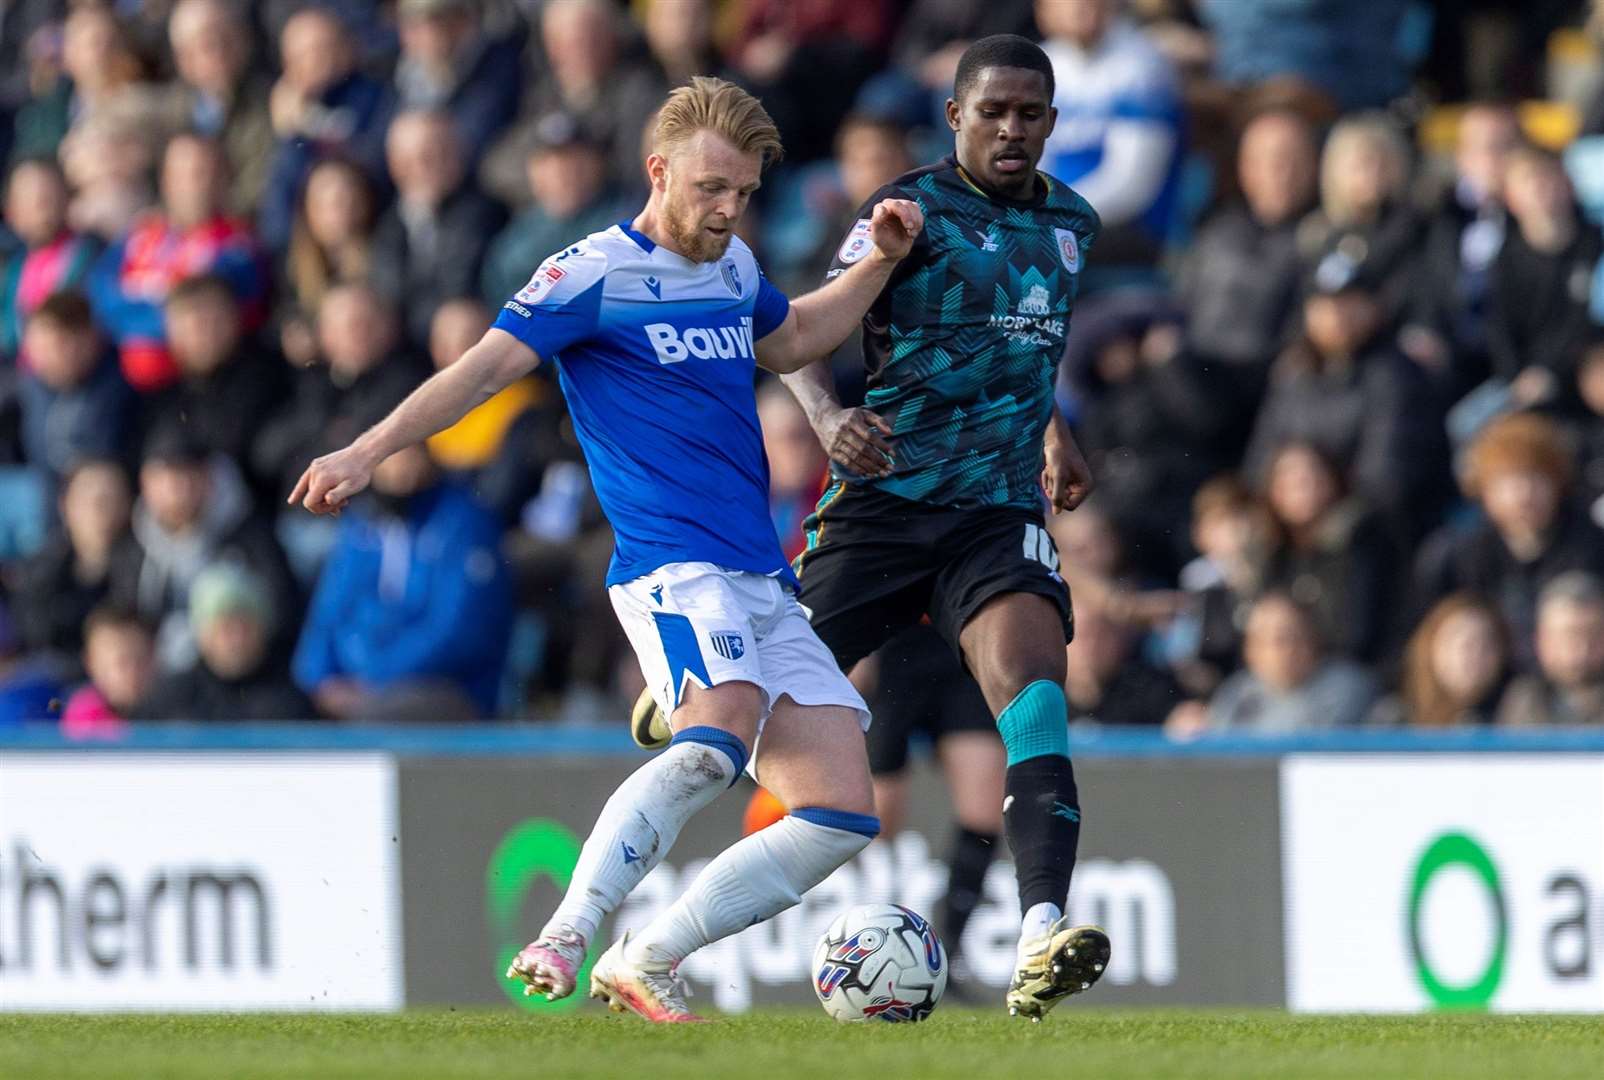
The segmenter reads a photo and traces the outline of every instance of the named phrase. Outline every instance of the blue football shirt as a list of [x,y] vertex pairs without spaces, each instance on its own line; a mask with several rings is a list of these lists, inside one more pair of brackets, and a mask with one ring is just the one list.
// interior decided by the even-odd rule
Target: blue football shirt
[[608,586],[632,580],[673,562],[708,562],[730,569],[779,576],[795,585],[768,512],[769,475],[754,398],[755,343],[785,322],[790,302],[764,278],[749,247],[734,237],[723,258],[699,264],[656,245],[625,223],[597,232],[543,262],[527,285],[505,304],[494,324],[555,363],[599,501],[614,530],[616,547],[607,578]]

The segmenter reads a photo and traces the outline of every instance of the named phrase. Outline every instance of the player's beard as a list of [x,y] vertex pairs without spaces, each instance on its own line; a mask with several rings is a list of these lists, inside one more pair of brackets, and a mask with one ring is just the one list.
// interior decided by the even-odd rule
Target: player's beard
[[671,203],[665,202],[664,225],[670,237],[688,260],[699,263],[716,261],[724,254],[728,247],[733,231],[725,235],[722,240],[714,240],[703,231],[702,222],[690,211],[682,212]]

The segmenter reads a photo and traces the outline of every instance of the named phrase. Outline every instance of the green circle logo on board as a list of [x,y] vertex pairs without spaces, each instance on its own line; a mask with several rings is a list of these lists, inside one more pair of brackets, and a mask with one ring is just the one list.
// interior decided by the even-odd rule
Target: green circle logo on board
[[[1417,976],[1434,1004],[1441,1009],[1486,1009],[1502,980],[1505,968],[1509,928],[1507,909],[1497,869],[1486,849],[1465,833],[1449,832],[1437,837],[1426,849],[1416,864],[1408,899],[1408,936]],[[1493,945],[1488,961],[1479,975],[1468,983],[1453,986],[1438,976],[1425,952],[1421,930],[1423,898],[1434,877],[1451,866],[1468,868],[1486,890],[1494,912]]]
[[[523,900],[534,883],[547,878],[561,891],[569,885],[582,845],[573,832],[558,822],[545,819],[529,819],[509,829],[495,849],[486,868],[485,891],[488,920],[496,939],[494,978],[514,1003],[532,1011],[555,1011],[575,1008],[585,995],[577,992],[562,1000],[549,1001],[542,996],[524,996],[524,983],[504,977],[509,966],[528,939],[528,928],[519,922]],[[588,956],[577,975],[577,986],[586,987],[591,963]]]

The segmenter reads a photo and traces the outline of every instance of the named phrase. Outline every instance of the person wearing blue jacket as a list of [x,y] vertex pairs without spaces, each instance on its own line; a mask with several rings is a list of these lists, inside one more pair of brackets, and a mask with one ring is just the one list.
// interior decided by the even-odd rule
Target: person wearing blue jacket
[[502,556],[500,523],[464,486],[441,479],[425,448],[412,446],[390,457],[375,470],[370,498],[344,519],[335,547],[322,573],[292,662],[295,680],[326,716],[352,720],[437,720],[482,718],[493,713],[513,614],[510,583]]

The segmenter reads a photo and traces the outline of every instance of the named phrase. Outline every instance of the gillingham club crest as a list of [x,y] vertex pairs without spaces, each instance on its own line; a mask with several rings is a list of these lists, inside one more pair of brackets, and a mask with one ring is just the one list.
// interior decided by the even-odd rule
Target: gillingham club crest
[[1071,273],[1077,273],[1079,268],[1079,253],[1078,240],[1072,231],[1064,229],[1054,229],[1055,236],[1061,260],[1066,269]]

